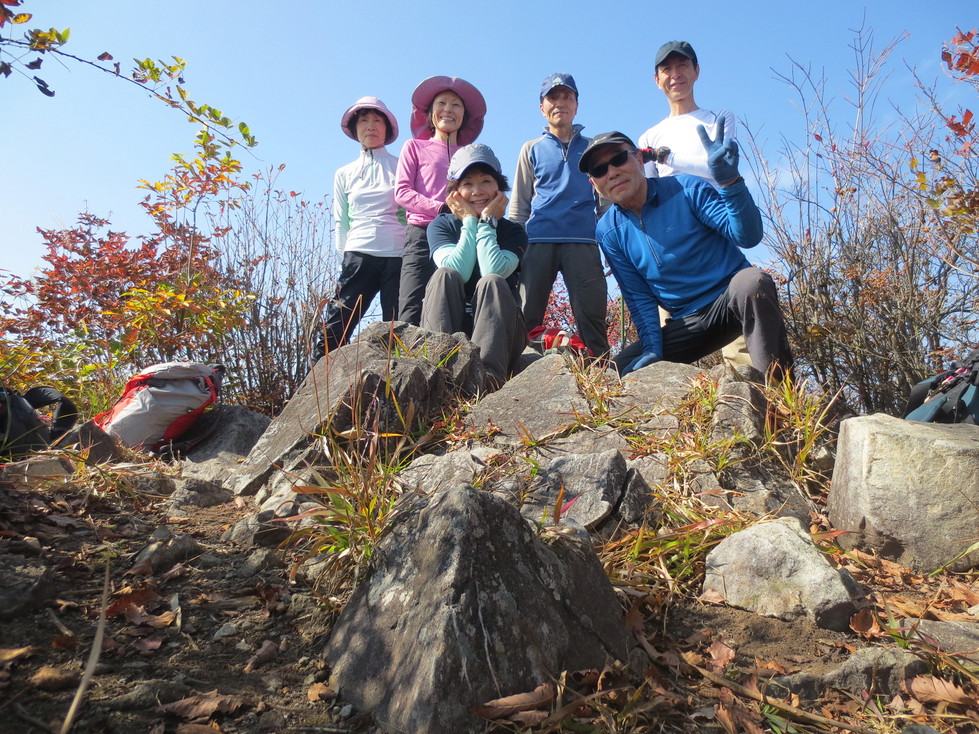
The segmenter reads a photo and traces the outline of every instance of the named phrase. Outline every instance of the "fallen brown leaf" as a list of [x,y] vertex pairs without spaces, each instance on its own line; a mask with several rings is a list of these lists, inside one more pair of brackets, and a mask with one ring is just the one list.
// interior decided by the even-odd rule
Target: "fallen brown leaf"
[[153,586],[144,586],[137,588],[128,587],[120,592],[119,598],[110,605],[106,610],[106,617],[111,617],[120,615],[125,613],[129,606],[134,605],[144,606],[150,602],[160,601],[161,598]]
[[160,710],[166,713],[185,719],[196,719],[207,718],[217,712],[226,713],[232,713],[246,703],[242,697],[221,694],[216,690],[209,692],[161,705]]
[[63,690],[77,685],[79,678],[79,673],[76,671],[68,671],[58,668],[50,666],[42,666],[30,679],[30,683],[36,688],[46,691],[54,691]]
[[698,597],[698,600],[704,603],[722,604],[726,602],[726,598],[719,592],[713,589],[709,589]]
[[717,639],[707,648],[707,653],[712,657],[708,667],[715,672],[721,672],[735,659],[735,650],[728,645],[721,639]]
[[223,731],[216,725],[212,726],[200,724],[183,724],[176,729],[175,734],[218,734]]
[[248,673],[253,671],[262,665],[274,658],[279,649],[277,644],[269,640],[265,640],[259,649],[251,659],[246,664],[244,668],[244,672]]
[[307,699],[311,702],[329,701],[334,699],[337,694],[328,684],[320,682],[312,684],[307,692]]
[[944,702],[959,706],[979,706],[979,701],[974,697],[966,693],[963,689],[952,683],[943,679],[930,676],[918,676],[911,681],[910,692],[915,698],[923,703],[939,703]]
[[872,609],[865,608],[860,610],[851,617],[849,627],[858,635],[869,638],[879,637],[883,635],[882,631],[876,616]]
[[472,708],[471,712],[484,718],[492,720],[505,718],[517,713],[546,707],[554,700],[555,690],[552,684],[543,684],[535,688],[533,692],[522,693],[490,701]]
[[0,663],[8,663],[23,657],[28,657],[33,654],[34,649],[30,646],[15,648],[0,648]]

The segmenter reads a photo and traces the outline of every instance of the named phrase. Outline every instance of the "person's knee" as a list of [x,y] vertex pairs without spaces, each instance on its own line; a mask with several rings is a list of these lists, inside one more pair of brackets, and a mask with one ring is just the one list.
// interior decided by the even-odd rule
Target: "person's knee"
[[749,299],[763,299],[777,304],[777,289],[773,279],[770,274],[756,267],[752,266],[744,269],[735,274],[731,281],[729,288],[731,295],[736,298]]

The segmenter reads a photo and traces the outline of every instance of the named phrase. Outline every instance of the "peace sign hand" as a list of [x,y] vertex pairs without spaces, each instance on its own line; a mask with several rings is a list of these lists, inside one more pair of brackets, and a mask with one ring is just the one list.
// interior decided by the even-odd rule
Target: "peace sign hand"
[[733,139],[724,137],[725,119],[722,115],[717,122],[715,139],[711,140],[704,125],[698,125],[697,131],[708,156],[707,165],[712,178],[722,187],[735,183],[741,177],[738,171],[739,155],[738,143]]

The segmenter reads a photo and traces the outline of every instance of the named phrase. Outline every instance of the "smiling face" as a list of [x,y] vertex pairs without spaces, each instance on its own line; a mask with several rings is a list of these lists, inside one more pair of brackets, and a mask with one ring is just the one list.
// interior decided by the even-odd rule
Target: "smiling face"
[[570,128],[576,115],[578,108],[577,96],[571,88],[562,85],[554,88],[544,97],[540,105],[541,112],[552,131]]
[[374,110],[364,109],[358,112],[355,129],[357,139],[365,149],[374,149],[384,146],[387,130],[387,122],[384,116]]
[[[609,164],[603,176],[598,177],[590,176],[590,180],[595,188],[602,197],[626,209],[639,213],[645,201],[647,192],[647,184],[642,168],[641,155],[626,144],[600,146],[592,155],[589,165],[591,171],[605,164]],[[630,152],[619,166],[608,163],[622,151]]]
[[465,106],[461,97],[453,92],[447,90],[438,94],[433,100],[431,108],[431,123],[436,133],[441,135],[442,139],[446,139],[450,135],[457,132],[463,124],[465,113]]
[[656,75],[655,80],[657,85],[672,103],[679,103],[693,98],[693,87],[699,76],[699,67],[690,59],[678,53],[671,53],[656,69]]
[[496,196],[500,189],[497,179],[488,173],[474,166],[465,172],[465,174],[459,181],[457,190],[462,199],[479,211],[483,210]]

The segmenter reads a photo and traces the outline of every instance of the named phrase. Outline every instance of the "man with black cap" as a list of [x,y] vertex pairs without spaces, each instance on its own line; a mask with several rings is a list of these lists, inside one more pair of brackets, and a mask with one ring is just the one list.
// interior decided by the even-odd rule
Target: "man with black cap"
[[562,272],[579,335],[594,356],[606,355],[609,348],[606,329],[607,288],[599,250],[595,241],[596,201],[587,179],[578,169],[578,162],[590,139],[581,135],[582,126],[573,123],[578,109],[578,89],[571,74],[558,72],[545,77],[540,90],[540,110],[547,124],[542,135],[524,144],[519,155],[508,218],[525,227],[530,242],[521,267],[520,287],[523,312],[528,331],[542,325],[549,298],[558,272]]
[[694,98],[694,85],[699,77],[700,69],[696,53],[687,41],[670,41],[659,48],[654,61],[655,82],[666,97],[670,108],[670,115],[640,136],[639,147],[650,150],[645,168],[646,176],[653,177],[687,173],[705,178],[717,188],[718,183],[711,175],[707,166],[707,158],[697,134],[697,127],[703,125],[710,136],[716,136],[716,124],[724,119],[726,137],[733,140],[736,136],[734,114],[729,110],[722,110],[716,113],[699,107]]
[[[617,355],[615,362],[622,376],[660,360],[690,363],[716,350],[741,333],[745,338],[753,366],[778,378],[793,362],[772,276],[751,265],[740,250],[758,245],[763,235],[761,215],[738,171],[738,143],[725,137],[724,120],[719,120],[713,141],[701,125],[697,133],[705,150],[709,174],[720,184],[717,190],[698,177],[645,178],[641,156],[632,140],[618,131],[596,135],[583,154],[578,167],[588,174],[597,192],[613,204],[598,223],[596,236],[629,308],[640,338]],[[661,307],[672,316],[661,326],[657,308]]]

